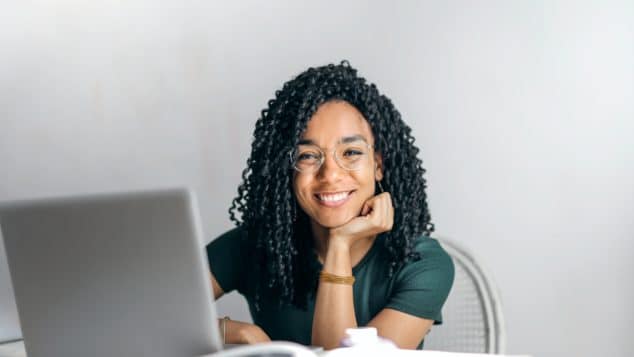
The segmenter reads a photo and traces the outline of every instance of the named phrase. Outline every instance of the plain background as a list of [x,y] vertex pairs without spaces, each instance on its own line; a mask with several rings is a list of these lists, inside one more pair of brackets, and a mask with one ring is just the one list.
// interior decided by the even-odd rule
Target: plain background
[[[254,124],[261,110],[283,83],[306,68],[346,59],[393,100],[414,133],[428,174],[430,206],[438,235],[459,242],[479,258],[498,284],[506,315],[509,353],[528,353],[538,356],[624,356],[634,351],[632,328],[634,324],[634,98],[634,4],[630,1],[336,1],[307,2],[287,1],[162,1],[109,1],[3,2],[0,20],[0,200],[186,185],[198,191],[206,236],[209,240],[231,227],[227,212],[249,152]],[[249,319],[243,299],[234,293],[220,302],[220,314]],[[9,294],[5,258],[0,259],[4,297]],[[14,312],[2,311],[1,319],[14,319]]]

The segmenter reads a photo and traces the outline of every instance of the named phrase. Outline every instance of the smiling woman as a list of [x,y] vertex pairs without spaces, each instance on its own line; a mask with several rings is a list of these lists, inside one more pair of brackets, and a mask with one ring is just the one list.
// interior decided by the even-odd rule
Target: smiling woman
[[309,69],[285,84],[269,102],[256,124],[252,149],[237,196],[230,209],[230,217],[238,226],[210,243],[207,247],[214,295],[218,298],[228,291],[237,290],[247,298],[254,324],[223,319],[221,323],[228,343],[253,343],[271,340],[286,340],[332,348],[338,346],[348,327],[375,326],[382,337],[390,339],[402,348],[422,348],[422,341],[433,323],[442,323],[441,310],[452,286],[454,270],[450,257],[430,235],[434,231],[426,201],[424,171],[411,132],[390,100],[345,62]]

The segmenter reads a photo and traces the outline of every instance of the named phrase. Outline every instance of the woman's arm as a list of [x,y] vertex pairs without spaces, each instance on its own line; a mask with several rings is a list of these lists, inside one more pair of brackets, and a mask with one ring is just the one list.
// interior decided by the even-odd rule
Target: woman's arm
[[217,281],[213,274],[213,273],[210,272],[210,279],[214,297],[214,300],[218,300],[220,297],[224,295],[224,292],[222,288]]
[[[360,216],[352,220],[343,226],[333,229],[329,233],[327,250],[324,260],[323,271],[332,274],[342,276],[352,276],[351,246],[364,238],[373,237],[392,228],[393,220],[393,210],[390,193],[382,193],[372,198],[365,203]],[[357,327],[354,305],[352,285],[339,284],[320,281],[318,287],[312,329],[312,344],[329,349],[338,347],[340,341],[345,335],[345,329]]]
[[[329,349],[338,347],[340,340],[344,337],[346,328],[357,327],[357,323],[354,311],[352,285],[335,284],[320,282],[316,299],[315,312],[313,323],[312,344]],[[422,318],[386,307],[367,324],[377,328],[379,336],[390,339],[400,348],[409,349],[416,349],[424,338],[433,324],[433,320]],[[324,265],[324,270],[332,274],[344,276],[350,276],[352,272],[349,253],[346,249],[346,246],[338,247],[333,246],[328,252]]]
[[[254,324],[232,320],[224,321],[225,337],[226,338],[224,342],[230,344],[250,344],[271,341],[267,334],[258,326]],[[210,277],[213,293],[216,300],[224,295],[224,291],[211,272]],[[218,319],[218,323],[222,326],[222,319]]]
[[[362,216],[354,219],[344,226],[331,230],[324,262],[323,270],[328,273],[343,276],[352,276],[352,262],[350,251],[352,244],[364,237],[369,237],[390,230],[393,223],[393,209],[389,193],[382,193],[369,200],[362,210]],[[312,344],[322,346],[327,349],[336,348],[341,340],[345,335],[345,328],[357,327],[354,305],[352,285],[338,284],[319,281],[314,314],[312,336]],[[369,322],[368,326],[376,327],[380,336],[391,339],[399,348],[416,349],[433,324],[433,320],[419,317],[389,308],[385,308]]]
[[430,329],[434,321],[417,317],[412,315],[389,308],[385,308],[368,323],[368,326],[372,326],[377,328],[379,336],[389,339],[395,343],[399,348],[408,349],[416,349]]
[[[326,349],[330,349],[338,347],[340,341],[345,334],[345,328],[357,327],[353,299],[353,289],[352,285],[337,284],[325,282],[320,282],[318,287],[315,306],[312,330],[312,345],[321,346]],[[352,276],[351,260],[348,245],[339,243],[341,244],[330,244],[326,256],[324,263],[323,270],[329,273],[342,276]]]

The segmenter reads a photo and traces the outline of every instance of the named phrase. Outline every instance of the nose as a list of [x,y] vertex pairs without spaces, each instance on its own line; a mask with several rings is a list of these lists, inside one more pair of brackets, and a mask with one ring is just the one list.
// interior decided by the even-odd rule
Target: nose
[[341,178],[343,169],[339,165],[336,161],[333,155],[326,155],[324,161],[319,169],[317,174],[319,179],[325,181],[334,182]]

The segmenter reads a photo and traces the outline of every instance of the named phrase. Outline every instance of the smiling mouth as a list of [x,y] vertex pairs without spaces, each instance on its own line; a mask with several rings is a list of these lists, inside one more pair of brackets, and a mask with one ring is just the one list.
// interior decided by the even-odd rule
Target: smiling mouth
[[327,193],[319,193],[314,195],[319,203],[323,205],[331,207],[335,207],[340,205],[346,202],[354,191],[355,190],[349,191]]

